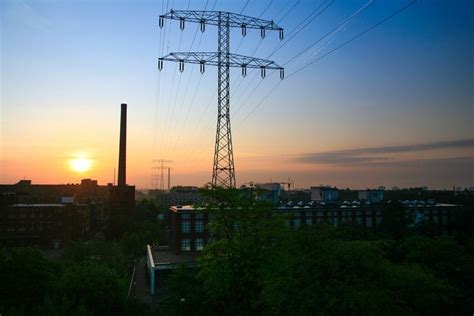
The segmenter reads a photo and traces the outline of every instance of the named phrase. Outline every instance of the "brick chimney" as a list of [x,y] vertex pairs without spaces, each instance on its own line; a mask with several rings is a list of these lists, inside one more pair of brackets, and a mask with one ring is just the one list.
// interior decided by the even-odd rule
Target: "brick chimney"
[[127,114],[127,104],[122,103],[121,106],[120,134],[119,151],[119,155],[118,178],[118,187],[122,187],[126,186],[126,136]]

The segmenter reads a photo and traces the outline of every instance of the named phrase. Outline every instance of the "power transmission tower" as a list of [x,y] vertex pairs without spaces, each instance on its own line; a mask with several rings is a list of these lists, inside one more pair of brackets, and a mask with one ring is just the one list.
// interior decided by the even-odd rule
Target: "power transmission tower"
[[218,66],[218,114],[213,168],[212,185],[232,188],[236,186],[231,130],[230,117],[230,67],[241,67],[243,76],[246,76],[247,68],[255,68],[260,69],[263,79],[266,74],[266,69],[275,69],[280,71],[280,79],[284,78],[284,68],[272,61],[268,60],[230,53],[230,27],[238,27],[242,28],[242,36],[246,35],[247,29],[259,29],[263,39],[267,30],[278,30],[281,41],[283,37],[283,29],[274,22],[244,15],[221,11],[206,11],[173,10],[159,17],[159,26],[164,27],[164,19],[180,20],[180,30],[184,29],[185,21],[200,24],[201,32],[204,32],[206,24],[217,26],[218,32],[218,52],[174,52],[158,59],[158,70],[163,69],[163,61],[179,62],[179,71],[184,72],[184,63],[199,64],[201,75],[205,70],[205,65]]
[[168,170],[168,191],[170,188],[170,169],[169,164],[171,164],[174,162],[171,160],[162,159],[152,160],[152,170],[157,170],[160,172],[158,173],[153,173],[152,176],[152,188],[158,189],[162,191],[166,190],[165,189],[165,176],[164,174],[165,170]]

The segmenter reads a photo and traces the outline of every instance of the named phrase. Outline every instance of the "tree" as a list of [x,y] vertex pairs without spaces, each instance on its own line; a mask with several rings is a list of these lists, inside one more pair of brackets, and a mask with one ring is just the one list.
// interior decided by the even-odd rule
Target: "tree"
[[203,286],[202,280],[197,277],[198,268],[192,267],[187,267],[183,265],[178,267],[169,277],[165,282],[166,291],[164,291],[163,296],[160,300],[160,306],[159,310],[161,315],[217,315],[218,308],[208,301]]
[[51,262],[45,257],[41,253],[37,248],[28,247],[26,248],[14,248],[8,256],[2,250],[0,256],[0,313],[7,310],[13,306],[24,307],[25,312],[29,311],[32,305],[42,302],[45,297],[50,293],[50,284],[56,272],[59,272],[59,267]]
[[394,239],[401,239],[407,234],[409,225],[411,224],[411,218],[406,216],[404,206],[399,202],[395,201],[391,201],[387,206],[382,217],[383,220],[379,229],[383,232],[389,233]]
[[211,201],[207,208],[212,220],[210,226],[210,232],[213,241],[205,247],[202,255],[199,259],[200,270],[198,276],[202,281],[209,301],[227,314],[245,314],[254,313],[258,308],[258,298],[262,284],[261,271],[263,262],[275,246],[279,232],[283,225],[283,221],[275,217],[270,204],[262,201],[256,201],[255,197],[258,192],[247,192],[243,194],[236,190],[226,190],[217,188],[213,190],[205,192]]
[[344,225],[338,228],[323,224],[302,226],[298,229],[287,227],[283,216],[278,216],[270,205],[256,201],[254,192],[249,191],[243,192],[216,188],[205,192],[209,198],[206,207],[210,217],[210,235],[213,241],[206,245],[196,268],[177,269],[169,279],[164,313],[182,315],[188,314],[271,315],[433,315],[452,314],[454,310],[464,313],[472,311],[473,267],[472,254],[451,237],[430,238],[414,234],[407,227],[407,222],[398,215],[405,215],[401,206],[393,203],[392,209],[395,221],[384,223],[387,234],[377,235],[353,225]]
[[268,259],[265,270],[264,283],[261,296],[263,309],[270,314],[279,315],[295,314],[302,315],[314,314],[327,315],[383,315],[406,314],[436,314],[449,304],[441,298],[450,291],[449,286],[416,264],[406,265],[398,265],[385,258],[383,248],[385,241],[345,240],[334,238],[334,228],[322,225],[288,233],[286,241]]
[[115,271],[100,263],[94,262],[84,262],[66,267],[55,285],[56,297],[60,299],[66,299],[76,304],[82,304],[88,308],[86,309],[96,315],[105,315],[120,314],[123,309],[125,304],[124,298],[126,294],[126,284]]

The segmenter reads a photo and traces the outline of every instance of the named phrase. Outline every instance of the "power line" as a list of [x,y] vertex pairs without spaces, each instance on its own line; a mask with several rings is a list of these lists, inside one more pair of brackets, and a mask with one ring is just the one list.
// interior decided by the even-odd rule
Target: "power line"
[[[202,75],[201,77],[200,75],[199,80],[190,103],[189,104],[185,117],[182,124],[181,123],[181,127],[185,125],[188,119],[190,111],[193,105],[199,88],[202,80]],[[172,153],[175,149],[176,145],[179,141],[181,137],[183,128],[178,128],[178,135],[171,150]],[[192,75],[191,71],[190,74],[188,78],[188,83],[186,87],[185,93],[183,98],[182,103],[184,103],[185,97],[187,95],[188,85]],[[201,45],[203,35],[202,31],[201,34],[197,47],[198,51]],[[190,52],[194,43],[194,40],[199,29],[196,29],[195,37],[194,38],[189,51]],[[217,0],[216,0],[213,5],[213,6],[210,11],[214,10],[215,7],[217,3]],[[204,11],[206,11],[208,3],[207,2],[204,8]]]
[[[168,116],[169,110],[167,112],[167,119],[165,120],[169,121],[168,125],[165,129],[165,135],[163,140],[162,151],[164,153],[168,144],[170,130],[171,130],[173,118],[174,118],[174,114],[176,106],[177,98],[178,98],[179,90],[181,84],[182,76],[179,76],[178,83],[178,85],[176,89],[176,92],[173,105],[171,106],[171,100],[173,96],[174,83],[176,71],[176,68],[173,76],[172,87],[170,94],[169,104],[167,108],[168,109],[171,107],[171,116]],[[179,52],[181,46],[183,33],[181,31],[180,33],[180,37],[178,46],[178,50]],[[187,7],[186,9],[189,9],[190,3],[191,0],[188,0]],[[208,4],[209,0],[206,1],[206,7]]]
[[[325,0],[316,8],[301,22],[294,28],[290,31],[286,40],[281,44],[279,44],[267,58],[269,58],[280,49],[284,46],[290,41],[300,32],[305,28],[324,12],[333,4],[335,0],[330,1],[321,11],[319,11],[327,2],[329,0]],[[258,76],[254,76],[250,81],[247,86],[237,98],[235,104],[241,98],[248,87],[250,87],[257,77]],[[243,106],[243,102],[237,109],[235,113],[238,113]],[[250,96],[256,89],[254,88],[252,92],[248,95],[247,100]],[[261,82],[256,85],[260,86]],[[239,84],[237,88],[241,85]]]
[[[376,28],[382,24],[396,16],[411,7],[417,0],[413,0],[407,4],[388,16],[382,19],[376,23],[360,32],[348,40],[339,45],[333,49],[329,51],[310,63],[300,68],[286,77],[288,79],[293,76],[297,73],[303,70],[326,57],[348,44],[365,34]],[[251,113],[244,118],[241,122],[239,128],[250,116],[253,113],[257,110],[274,90],[279,86],[280,82],[274,86],[274,87],[251,111]]]
[[[154,138],[153,153],[154,155],[156,150],[157,144],[157,127],[158,115],[159,101],[161,94],[160,95],[161,85],[161,74],[162,73],[158,74],[157,95],[157,103],[155,109],[154,133]],[[162,54],[164,43],[164,38],[166,33],[161,29],[160,30],[160,35],[159,46],[158,50],[160,55]],[[166,3],[166,10],[168,10],[168,8],[169,0],[167,0]],[[162,11],[164,8],[164,0],[162,3]]]
[[[319,6],[304,20],[298,24],[298,25],[294,30],[294,34],[288,35],[286,40],[277,47],[268,57],[269,58],[274,55],[277,51],[283,47],[290,41],[299,33],[323,13],[331,6],[334,4],[335,0],[331,0],[320,12],[316,12],[322,7],[323,7],[327,0],[326,0]],[[309,21],[305,21],[310,18],[314,13],[315,14]],[[299,28],[298,30],[296,29]]]
[[[319,39],[311,44],[307,47],[291,58],[284,64],[285,66],[290,62],[295,60],[301,55],[329,36],[335,34],[351,21],[358,15],[361,13],[371,5],[372,5],[374,1],[370,0],[363,6],[346,18],[334,29],[327,33]],[[251,93],[247,96],[246,100],[242,103],[238,109],[235,114],[237,114],[250,97],[256,90],[261,83],[260,81],[254,88]],[[323,10],[327,9],[328,7],[327,5]],[[253,110],[250,112],[252,113],[255,111]],[[260,105],[263,101],[259,103]]]
[[259,18],[261,18],[265,13],[271,5],[273,2],[273,0],[270,0],[269,4],[268,4],[260,15]]
[[370,0],[372,1],[369,1],[363,6],[346,18],[334,29],[327,33],[311,44],[290,58],[284,63],[287,64],[292,61],[293,61],[297,58],[316,45],[326,38],[338,32],[346,25],[350,22],[358,15],[364,11],[374,3],[374,0]]
[[[215,96],[214,93],[201,115],[195,126],[200,126],[202,120],[207,113],[210,105]],[[211,126],[212,121],[210,121],[209,124],[205,125],[203,129],[201,129],[198,137],[199,141],[202,141],[205,135],[205,133]],[[300,2],[300,0],[298,0],[284,15],[278,22],[279,23],[285,19],[296,7]],[[255,73],[249,81],[247,86],[242,90],[245,91],[250,86],[258,75]],[[197,148],[193,148],[188,154],[183,161],[185,162],[189,161],[189,158],[193,155]],[[244,82],[243,78],[239,78],[237,85],[232,89],[238,89],[243,82]],[[311,17],[320,7],[320,6],[311,12],[308,16],[304,21]],[[288,34],[292,34],[301,24],[301,23],[291,30]],[[238,99],[233,103],[235,104],[239,103],[236,101],[241,98],[243,94],[242,92],[237,98]],[[241,105],[234,114],[239,112]],[[240,44],[244,41],[242,37]],[[261,83],[259,81],[258,87]],[[259,15],[262,16],[263,12]],[[311,20],[314,21],[315,17]],[[324,0],[325,3],[328,0]],[[238,50],[240,46],[236,49]]]
[[[215,94],[213,94],[205,109],[202,113],[202,114],[197,123],[196,126],[199,126],[202,120],[207,112],[210,105],[215,96]],[[234,87],[234,89],[238,89],[243,81],[243,78],[239,78],[237,86]],[[236,52],[238,51],[244,39],[243,37],[240,41],[239,45],[236,50]],[[198,135],[204,136],[204,131],[209,127],[202,129],[200,134]],[[259,15],[259,18],[261,18],[265,12],[266,8],[265,8],[263,12]],[[247,2],[241,11],[241,14],[248,4],[248,0]],[[293,10],[295,6],[292,7],[286,15],[291,11]],[[256,51],[256,48],[251,56],[253,57]],[[255,78],[253,78],[249,81],[253,82]],[[256,47],[258,48],[260,46],[261,42],[260,40],[260,44]],[[284,19],[280,19],[279,24],[282,20]],[[191,153],[187,155],[190,157]],[[189,159],[187,158],[184,160],[186,161]],[[298,4],[300,1],[298,0]]]
[[406,5],[402,7],[390,15],[382,19],[376,23],[360,32],[348,40],[339,45],[308,64],[298,69],[289,75],[288,78],[303,70],[324,58],[338,50],[348,44],[367,33],[371,31],[392,18],[406,10],[414,4],[418,0],[413,0]]
[[243,8],[241,9],[240,13],[241,15],[246,8],[249,3],[250,0],[247,0]]
[[[324,0],[321,4],[312,11],[310,13],[306,18],[291,30],[288,34],[291,38],[286,40],[287,42],[294,38],[297,34],[305,28],[333,4],[335,0],[333,0],[322,10],[318,13],[319,10],[326,4],[328,0]],[[242,107],[250,97],[262,83],[261,80],[254,88],[245,101],[241,103],[237,110],[233,112],[235,116],[240,111]],[[234,103],[238,105],[238,100],[243,96],[245,91],[252,85],[256,78],[258,74],[255,74],[246,87],[242,91]],[[205,131],[209,129],[210,124],[201,131],[199,139],[202,140],[205,135]],[[185,159],[187,162],[195,151],[194,148],[188,155]],[[284,18],[293,10],[294,10],[299,1],[285,14]],[[235,88],[238,89],[244,80],[241,78]],[[279,43],[272,54],[281,48]],[[207,111],[207,107],[206,110],[201,117],[200,122]],[[239,42],[242,43],[243,39]],[[280,21],[284,20],[282,18]],[[211,104],[209,102],[208,106]]]
[[[360,32],[356,35],[320,57],[309,64],[299,69],[288,76],[287,77],[288,79],[298,72],[302,71],[311,65],[321,60],[346,45],[358,38],[374,29],[407,9],[413,5],[417,0],[413,0],[392,14],[384,18],[378,22],[364,30]],[[266,100],[279,86],[282,82],[280,81],[266,94],[244,118],[237,127],[241,127],[250,117]]]
[[[283,17],[278,20],[278,23],[282,23],[280,22],[285,19],[299,4],[300,2],[300,0],[298,0],[298,1],[294,3],[294,4],[283,16]],[[290,0],[289,0],[288,3],[292,1]],[[285,6],[286,8],[286,5]]]

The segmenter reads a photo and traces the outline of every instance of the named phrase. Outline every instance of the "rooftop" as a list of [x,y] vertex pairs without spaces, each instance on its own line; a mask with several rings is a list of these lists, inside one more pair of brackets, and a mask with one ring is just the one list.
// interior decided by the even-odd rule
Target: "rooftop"
[[17,208],[23,207],[21,208],[28,207],[66,207],[66,205],[57,203],[55,204],[16,204],[8,206],[10,207],[19,207]]
[[192,205],[175,205],[177,206],[172,206],[171,205],[170,210],[174,212],[191,211],[200,210],[204,210],[204,208],[202,207],[196,207]]
[[196,261],[196,254],[188,253],[181,253],[177,254],[175,251],[167,250],[161,250],[155,247],[151,246],[146,246],[151,252],[153,262],[155,269],[170,269],[175,267],[176,265],[189,263],[193,265]]

